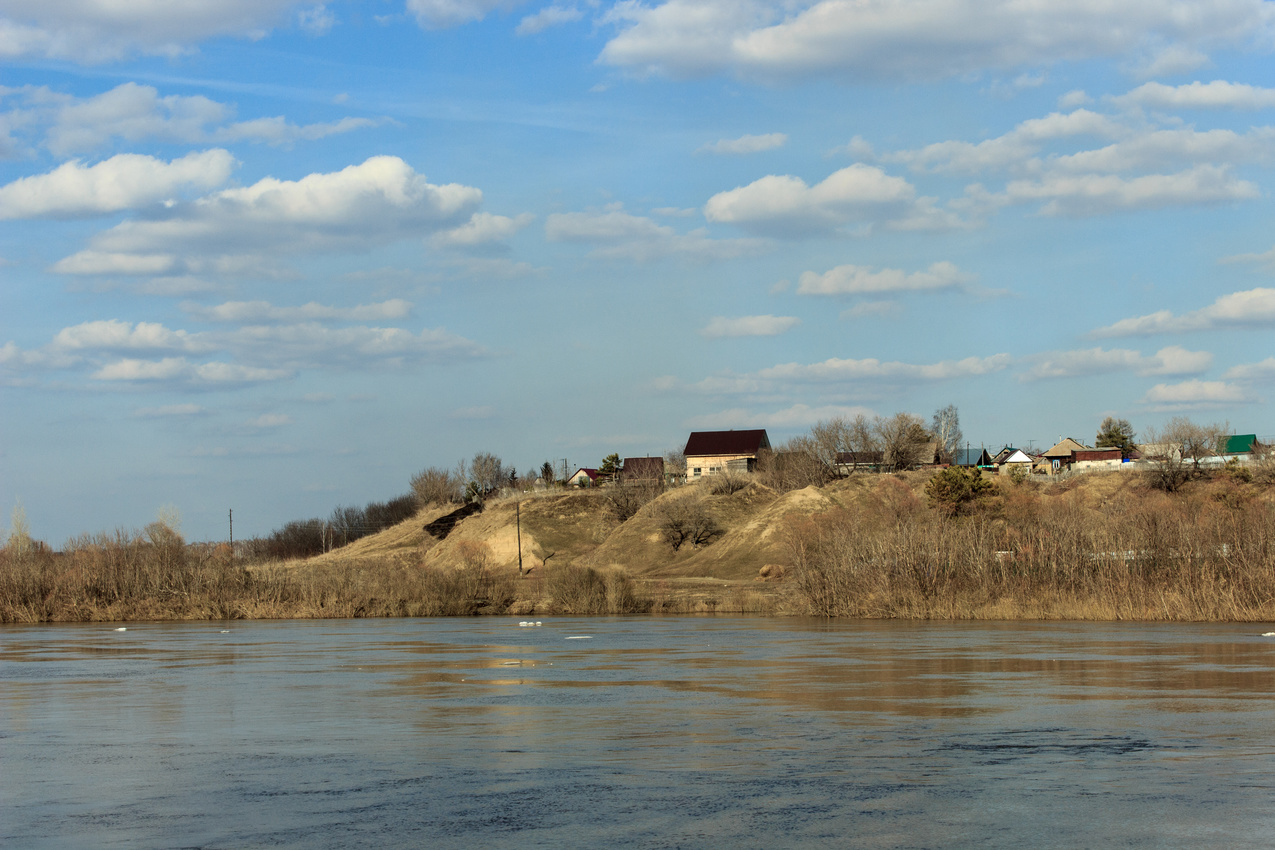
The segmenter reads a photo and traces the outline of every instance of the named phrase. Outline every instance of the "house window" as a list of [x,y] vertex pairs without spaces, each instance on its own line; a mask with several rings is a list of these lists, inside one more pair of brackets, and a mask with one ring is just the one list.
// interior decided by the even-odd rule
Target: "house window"
[[701,475],[701,469],[700,467],[696,467],[694,468],[693,469],[693,476],[697,476]]

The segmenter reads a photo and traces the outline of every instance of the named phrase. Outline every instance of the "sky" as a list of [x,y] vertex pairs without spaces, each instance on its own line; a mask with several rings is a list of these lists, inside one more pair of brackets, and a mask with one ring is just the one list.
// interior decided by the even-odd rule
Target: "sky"
[[519,470],[565,461],[570,468],[680,448],[691,430],[765,428],[776,444],[834,416],[918,414],[955,404],[969,445],[1047,447],[1064,435],[1091,442],[1104,416],[1126,417],[1140,434],[1180,415],[1260,435],[1274,433],[1275,361],[1275,4],[1250,0],[1128,2],[968,0],[372,0],[368,2],[0,0],[0,520],[21,503],[32,535],[58,547],[74,535],[140,527],[175,507],[188,540],[225,539],[231,509],[236,538],[266,534],[284,523],[406,493],[413,473],[491,451]]

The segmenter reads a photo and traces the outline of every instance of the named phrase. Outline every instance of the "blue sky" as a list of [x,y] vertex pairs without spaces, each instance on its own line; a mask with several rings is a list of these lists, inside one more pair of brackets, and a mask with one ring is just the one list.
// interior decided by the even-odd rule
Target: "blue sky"
[[1275,5],[1254,0],[1143,3],[793,0],[592,1],[424,0],[321,4],[266,0],[197,3],[0,0],[0,506],[23,503],[33,534],[58,546],[72,534],[145,525],[162,505],[178,507],[189,539],[221,539],[232,507],[238,536],[263,534],[287,521],[405,493],[412,473],[490,450],[521,470],[548,460],[595,466],[606,454],[663,454],[694,429],[767,427],[776,443],[834,415],[918,413],[955,403],[972,444],[1050,444],[1063,434],[1090,441],[1104,415],[1121,415],[1143,430],[1177,415],[1272,434],[1275,111]]

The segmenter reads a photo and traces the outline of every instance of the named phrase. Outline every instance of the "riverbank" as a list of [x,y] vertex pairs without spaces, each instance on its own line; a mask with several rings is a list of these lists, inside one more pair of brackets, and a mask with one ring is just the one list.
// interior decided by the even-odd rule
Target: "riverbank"
[[[55,554],[43,546],[0,553],[0,622],[22,622],[571,614],[714,613],[903,619],[1275,621],[1275,500],[1269,487],[1226,476],[1196,481],[1176,493],[1162,493],[1128,473],[1097,474],[1047,482],[1000,480],[957,510],[926,499],[927,474],[867,475],[784,493],[745,480],[737,488],[695,485],[660,494],[621,522],[605,489],[495,502],[455,523],[442,522],[455,506],[434,506],[391,529],[315,559],[245,565],[225,547],[188,547],[174,531],[156,522],[141,532],[80,537]],[[701,536],[678,540],[669,531],[691,516]]]

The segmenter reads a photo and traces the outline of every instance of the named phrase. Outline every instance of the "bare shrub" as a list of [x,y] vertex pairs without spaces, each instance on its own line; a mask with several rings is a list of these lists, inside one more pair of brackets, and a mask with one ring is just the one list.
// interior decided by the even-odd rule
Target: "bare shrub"
[[709,492],[714,495],[731,495],[747,487],[749,480],[747,474],[727,469],[720,473],[710,476],[706,482]]
[[675,552],[688,542],[697,547],[707,545],[723,532],[708,511],[701,497],[697,493],[665,502],[660,506],[658,516],[660,530],[665,540]]
[[423,507],[433,504],[459,503],[462,499],[464,481],[453,471],[430,466],[413,476],[410,483],[413,494],[419,506]]
[[821,460],[820,451],[812,437],[798,437],[790,440],[774,451],[764,451],[759,455],[757,463],[757,474],[762,483],[782,493],[811,486],[820,486],[827,483],[834,475],[834,468]]
[[621,479],[612,486],[606,489],[604,498],[608,509],[617,522],[623,523],[636,514],[640,509],[660,495],[664,491],[663,481],[656,479],[641,479],[627,480]]
[[611,570],[601,571],[590,567],[575,565],[561,565],[547,571],[546,589],[553,601],[551,606],[556,613],[586,615],[640,613],[649,610],[651,606],[650,600],[640,599],[628,574],[622,570]]

